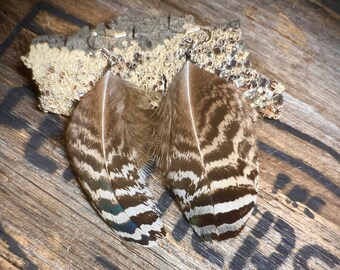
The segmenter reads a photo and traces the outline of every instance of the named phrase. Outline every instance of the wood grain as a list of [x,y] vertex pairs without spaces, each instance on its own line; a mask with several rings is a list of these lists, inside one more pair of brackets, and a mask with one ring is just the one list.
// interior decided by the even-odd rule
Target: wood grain
[[[33,1],[3,0],[0,6],[1,29],[0,34],[0,168],[0,269],[279,269],[334,269],[340,267],[339,234],[340,182],[340,108],[340,10],[336,1],[316,0],[258,1],[194,1],[172,0],[160,1],[152,0],[130,1],[66,1],[56,0],[48,2]],[[244,231],[239,237],[220,243],[202,243],[192,232],[169,195],[157,180],[151,183],[169,235],[157,249],[147,249],[124,242],[108,228],[92,209],[82,194],[70,168],[65,149],[64,132],[68,119],[38,111],[37,93],[28,72],[18,58],[27,52],[31,39],[42,32],[68,34],[74,32],[84,23],[92,25],[109,21],[119,15],[140,16],[158,16],[169,14],[181,15],[188,13],[194,15],[201,22],[217,24],[239,18],[247,46],[251,52],[251,61],[256,69],[268,76],[282,81],[288,88],[285,94],[285,111],[280,121],[264,120],[258,126],[260,157],[260,195],[257,209]]]

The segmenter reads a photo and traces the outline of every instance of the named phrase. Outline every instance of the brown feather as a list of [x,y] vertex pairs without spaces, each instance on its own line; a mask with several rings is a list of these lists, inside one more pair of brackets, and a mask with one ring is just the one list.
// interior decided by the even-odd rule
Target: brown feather
[[153,245],[155,240],[164,234],[164,228],[158,216],[158,211],[153,201],[151,193],[145,184],[148,177],[146,149],[144,142],[150,138],[151,132],[150,120],[145,109],[140,107],[146,97],[139,90],[126,83],[108,71],[100,80],[93,90],[88,93],[79,103],[74,112],[67,132],[69,153],[79,180],[86,194],[95,208],[101,215],[108,225],[126,240],[133,241],[143,245]]
[[221,240],[238,234],[249,217],[256,201],[258,171],[255,134],[250,110],[232,85],[215,75],[200,69],[188,61],[178,74],[170,87],[157,115],[158,127],[155,133],[156,140],[160,141],[155,150],[160,173],[166,179],[166,183],[172,190],[182,210],[197,234],[206,239],[214,239]]

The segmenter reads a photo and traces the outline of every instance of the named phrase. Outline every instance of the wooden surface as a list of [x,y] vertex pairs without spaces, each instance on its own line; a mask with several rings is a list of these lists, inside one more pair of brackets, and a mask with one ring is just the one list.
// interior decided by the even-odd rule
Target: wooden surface
[[[227,269],[340,269],[340,211],[340,115],[340,5],[338,1],[323,0],[251,1],[222,1],[147,0],[131,1],[39,1],[1,0],[0,5],[0,238],[0,269]],[[206,243],[199,240],[188,226],[167,192],[163,191],[159,183],[152,183],[169,237],[156,249],[143,248],[122,241],[99,218],[85,199],[69,166],[65,151],[64,130],[68,119],[39,111],[37,105],[37,91],[31,80],[31,74],[20,61],[20,56],[27,53],[30,41],[39,34],[48,33],[71,34],[87,23],[93,26],[103,21],[107,22],[119,15],[137,16],[159,16],[170,14],[191,13],[201,22],[217,24],[239,18],[247,46],[251,53],[250,59],[256,69],[268,76],[283,82],[288,87],[285,96],[285,111],[280,121],[264,120],[259,124],[260,192],[257,209],[240,237],[220,243]]]

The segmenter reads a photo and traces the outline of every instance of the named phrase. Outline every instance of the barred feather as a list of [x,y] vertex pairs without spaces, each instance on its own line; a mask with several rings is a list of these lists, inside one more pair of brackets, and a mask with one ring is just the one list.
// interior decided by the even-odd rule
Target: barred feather
[[100,80],[94,89],[87,94],[80,102],[74,111],[67,132],[69,153],[74,167],[82,187],[94,207],[105,221],[118,235],[127,240],[150,246],[155,245],[155,240],[165,234],[164,228],[158,216],[158,211],[153,201],[151,193],[146,184],[148,172],[144,154],[145,150],[144,142],[150,137],[150,126],[146,111],[136,105],[144,100],[144,96],[136,89],[124,82],[118,77],[108,71]]
[[257,196],[258,169],[256,143],[252,120],[248,109],[231,84],[213,74],[202,70],[187,62],[174,80],[160,109],[158,117],[159,126],[156,137],[161,141],[156,154],[158,158],[158,166],[167,180],[167,184],[172,190],[184,214],[196,233],[207,240],[214,239],[219,241],[236,235],[242,230],[254,207]]

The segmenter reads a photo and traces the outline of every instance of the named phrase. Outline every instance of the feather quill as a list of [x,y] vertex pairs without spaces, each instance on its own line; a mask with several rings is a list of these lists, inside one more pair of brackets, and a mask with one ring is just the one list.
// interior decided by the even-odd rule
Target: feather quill
[[68,149],[75,170],[83,190],[96,210],[110,227],[120,236],[126,240],[136,242],[142,245],[151,246],[155,244],[156,239],[163,236],[165,232],[150,191],[146,185],[149,174],[147,159],[145,152],[145,144],[151,134],[150,120],[146,110],[137,106],[143,103],[145,97],[141,92],[108,71],[99,81],[92,91],[83,97],[74,111],[67,131]]
[[242,230],[254,207],[257,195],[258,171],[256,140],[250,110],[235,90],[233,86],[216,75],[198,68],[188,61],[177,75],[169,89],[157,115],[159,125],[156,131],[156,137],[159,143],[155,151],[160,172],[166,180],[167,186],[171,189],[185,216],[197,234],[207,240],[221,240],[236,236]]

